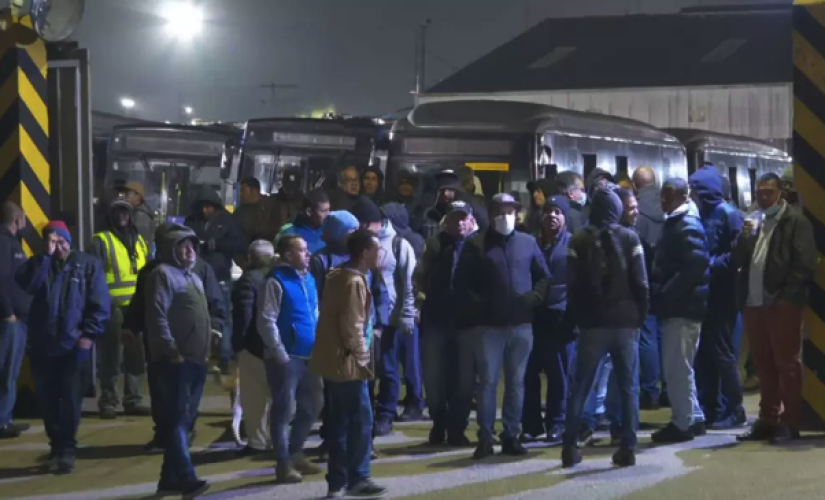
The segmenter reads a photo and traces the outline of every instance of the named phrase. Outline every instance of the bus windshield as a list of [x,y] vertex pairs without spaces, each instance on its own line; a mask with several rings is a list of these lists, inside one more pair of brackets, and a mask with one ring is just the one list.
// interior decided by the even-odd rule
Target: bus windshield
[[241,178],[255,177],[260,182],[262,193],[276,193],[284,182],[297,182],[303,191],[309,191],[325,184],[328,178],[332,178],[336,167],[342,159],[341,155],[337,155],[333,152],[318,151],[276,150],[266,151],[248,151]]

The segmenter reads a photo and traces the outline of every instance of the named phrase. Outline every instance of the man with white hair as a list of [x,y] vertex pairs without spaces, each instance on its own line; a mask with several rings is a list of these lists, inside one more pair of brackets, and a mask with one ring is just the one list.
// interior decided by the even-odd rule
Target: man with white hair
[[233,336],[232,341],[233,350],[237,357],[239,368],[240,400],[246,432],[248,439],[244,454],[254,454],[266,451],[271,445],[268,429],[268,422],[271,399],[264,360],[264,344],[258,332],[256,320],[258,291],[275,262],[275,249],[271,242],[264,240],[255,240],[248,249],[248,267],[241,277],[235,284],[232,291]]

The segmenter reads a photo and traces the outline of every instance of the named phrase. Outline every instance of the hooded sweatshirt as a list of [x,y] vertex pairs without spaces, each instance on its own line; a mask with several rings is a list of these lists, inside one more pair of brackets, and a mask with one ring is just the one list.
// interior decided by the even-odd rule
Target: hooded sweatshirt
[[190,239],[197,245],[197,236],[191,229],[177,226],[164,233],[163,241],[158,242],[158,256],[161,264],[154,269],[147,279],[145,294],[147,302],[145,314],[145,327],[150,356],[153,362],[167,361],[181,356],[184,360],[200,365],[205,365],[210,353],[211,325],[207,299],[205,294],[203,282],[193,271],[193,266],[184,266],[175,256],[175,246],[185,239]]
[[647,316],[649,304],[648,283],[642,246],[638,235],[633,231],[620,225],[623,209],[623,205],[618,195],[611,190],[597,188],[592,199],[589,226],[575,235],[570,243],[567,276],[568,307],[572,310],[577,325],[582,329],[605,328],[640,328]]
[[636,195],[638,204],[639,214],[636,224],[636,230],[640,238],[651,250],[651,255],[645,255],[650,265],[655,255],[656,247],[660,238],[665,220],[665,215],[661,209],[660,192],[660,188],[654,184],[643,188],[638,191]]
[[[361,191],[365,197],[366,196],[378,204],[382,203],[384,199],[384,173],[377,167],[370,166],[363,170],[360,177],[361,181]],[[369,172],[373,173],[377,175],[379,184],[377,190],[371,194],[366,193],[363,188],[363,182],[364,176]]]
[[[230,283],[232,277],[231,273],[234,255],[245,254],[248,248],[248,244],[240,225],[234,215],[226,211],[217,193],[211,190],[206,190],[192,206],[193,214],[186,218],[184,224],[193,230],[201,244],[199,254],[205,261],[211,265],[218,279],[222,282]],[[217,208],[217,212],[210,220],[206,220],[203,215],[202,208],[204,204],[211,204]]]
[[299,213],[295,218],[292,223],[284,226],[278,234],[276,241],[286,234],[295,234],[302,237],[306,241],[308,250],[313,255],[325,247],[325,243],[322,238],[323,230],[323,225],[316,228],[311,226],[310,219],[305,213]]
[[389,220],[399,236],[403,237],[412,247],[417,260],[422,256],[424,248],[425,242],[423,238],[420,234],[414,232],[410,227],[410,216],[408,210],[403,204],[397,203],[387,203],[382,208],[385,215]]
[[[388,297],[388,309],[390,316],[390,326],[411,332],[415,325],[416,312],[415,307],[415,295],[413,289],[413,275],[416,265],[416,257],[412,247],[407,240],[399,236],[391,223],[385,218],[382,228],[376,235],[383,250],[383,259],[379,264],[382,277],[387,289]],[[396,256],[396,246],[398,251]]]
[[689,184],[699,211],[705,232],[710,260],[710,293],[709,306],[724,306],[729,312],[736,309],[735,293],[736,289],[737,269],[731,264],[732,254],[740,235],[744,220],[739,211],[724,199],[722,177],[715,168],[697,170],[690,178]]

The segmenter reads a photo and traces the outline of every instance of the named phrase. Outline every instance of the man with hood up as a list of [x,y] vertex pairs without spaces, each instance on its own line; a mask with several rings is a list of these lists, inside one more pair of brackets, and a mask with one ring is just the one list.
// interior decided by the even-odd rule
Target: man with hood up
[[[192,229],[200,241],[199,254],[212,268],[221,286],[224,296],[224,310],[229,311],[231,307],[231,289],[233,257],[246,251],[248,244],[240,225],[235,216],[226,210],[217,192],[207,189],[193,205],[191,215],[186,218],[184,225]],[[226,372],[233,355],[231,344],[232,330],[231,321],[227,321],[223,326],[221,345],[222,354],[221,359],[222,370]]]
[[[139,271],[134,295],[128,310],[124,327],[134,332],[140,332],[143,339],[145,356],[147,360],[151,358],[145,320],[146,309],[149,305],[145,291],[149,277],[153,270],[163,263],[162,246],[167,243],[166,232],[189,231],[185,226],[178,224],[163,224],[156,229],[154,237],[158,247],[154,258]],[[211,322],[213,348],[219,344],[223,326],[228,320],[229,311],[225,309],[221,287],[210,265],[199,257],[193,268],[192,272],[200,278],[204,286]],[[145,447],[146,452],[163,451],[167,434],[164,427],[164,415],[162,404],[151,404],[151,413],[154,424],[154,437]],[[147,364],[147,374],[150,399],[160,401],[163,381],[155,365],[150,360]],[[194,419],[189,432],[188,441],[192,442],[194,434]]]
[[391,223],[397,234],[405,239],[411,245],[417,260],[423,255],[425,243],[424,238],[410,227],[410,215],[406,206],[400,203],[388,203],[380,207],[385,216]]
[[659,443],[675,443],[689,441],[706,433],[705,417],[698,402],[693,364],[699,345],[701,326],[706,314],[710,275],[710,260],[705,233],[698,211],[690,200],[688,183],[684,179],[674,178],[666,181],[662,188],[661,200],[662,210],[667,216],[656,251],[651,284],[651,303],[662,329],[662,366],[671,406],[671,424],[652,435],[652,441]]
[[[648,274],[652,275],[652,264],[665,220],[665,216],[661,209],[660,190],[654,169],[648,166],[643,166],[636,169],[633,174],[633,184],[636,191],[636,198],[638,205],[638,216],[636,220],[635,228],[645,248],[645,255]],[[641,330],[639,351],[640,371],[640,408],[646,410],[656,409],[663,403],[667,403],[663,384],[660,392],[661,370],[661,327],[656,317],[652,312],[648,316]]]
[[[483,232],[489,224],[487,212],[483,205],[479,205],[473,201],[472,196],[467,194],[459,177],[455,172],[449,170],[440,172],[435,175],[436,188],[434,204],[428,204],[426,192],[421,206],[425,206],[421,227],[421,234],[427,240],[441,231],[441,223],[449,208],[450,204],[454,201],[464,201],[471,204],[473,208],[473,217]],[[433,203],[431,196],[428,202]]]
[[474,205],[483,207],[486,206],[486,199],[479,189],[480,183],[477,178],[474,171],[471,167],[464,165],[455,170],[460,181],[464,191],[469,199],[464,201],[471,201]]
[[705,168],[695,172],[689,179],[691,193],[699,211],[706,236],[710,260],[710,292],[706,314],[702,326],[700,343],[696,361],[697,385],[699,400],[708,423],[712,428],[720,430],[733,428],[745,425],[747,420],[743,404],[743,395],[739,373],[735,334],[738,312],[736,297],[738,269],[734,268],[731,259],[743,225],[743,218],[739,211],[724,200],[722,177],[716,168]]
[[360,179],[361,185],[361,194],[369,198],[377,204],[383,203],[384,195],[384,175],[380,168],[373,166],[369,166],[362,171]]
[[197,478],[189,453],[188,435],[200,404],[206,379],[211,337],[211,320],[203,282],[194,272],[200,239],[191,229],[177,226],[169,229],[158,244],[160,263],[147,278],[145,293],[147,304],[144,317],[150,357],[161,380],[159,403],[164,412],[165,443],[163,464],[157,489],[158,495],[182,495],[190,497],[203,493],[209,486],[207,482]]
[[80,423],[83,397],[86,391],[83,373],[90,363],[93,342],[102,336],[111,313],[110,295],[107,289],[106,278],[99,259],[72,249],[72,239],[67,227],[62,221],[51,221],[43,228],[43,237],[46,242],[46,253],[31,258],[17,270],[15,277],[17,284],[33,297],[29,313],[27,347],[35,390],[51,450],[44,468],[47,473],[69,473],[74,471],[77,445],[76,434]]
[[114,419],[119,402],[117,386],[121,372],[121,365],[125,366],[125,385],[123,399],[125,415],[145,416],[150,414],[150,409],[142,404],[141,388],[146,369],[144,355],[139,332],[124,331],[123,325],[127,310],[134,295],[139,271],[145,266],[149,258],[150,250],[134,224],[133,217],[134,211],[132,205],[123,198],[118,198],[110,204],[107,220],[107,229],[94,235],[89,253],[99,258],[103,266],[111,298],[111,319],[99,343],[98,361],[101,392],[98,403],[100,419]]
[[[382,249],[382,258],[378,266],[388,292],[390,321],[387,329],[382,331],[377,351],[381,359],[378,372],[380,383],[380,391],[377,397],[376,420],[376,436],[384,436],[391,432],[393,423],[397,418],[397,406],[400,395],[400,373],[398,369],[398,353],[399,347],[407,336],[414,336],[416,330],[415,319],[417,315],[413,287],[413,275],[416,265],[416,258],[410,243],[396,233],[394,228],[375,203],[366,198],[362,198],[353,206],[351,213],[359,220],[360,228],[372,231],[377,237]],[[416,396],[421,399],[420,391]]]

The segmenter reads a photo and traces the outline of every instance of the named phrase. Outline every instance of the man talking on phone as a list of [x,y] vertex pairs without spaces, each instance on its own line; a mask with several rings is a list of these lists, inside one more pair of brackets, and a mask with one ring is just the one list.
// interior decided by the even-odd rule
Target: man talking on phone
[[43,237],[47,246],[45,254],[34,256],[19,268],[16,274],[16,282],[33,297],[29,314],[27,346],[36,393],[50,443],[51,453],[45,465],[45,472],[61,474],[71,473],[75,469],[76,434],[80,422],[83,396],[85,392],[83,370],[90,361],[93,342],[101,336],[110,318],[110,297],[104,273],[98,258],[73,250],[71,235],[62,221],[52,221],[43,228]]

